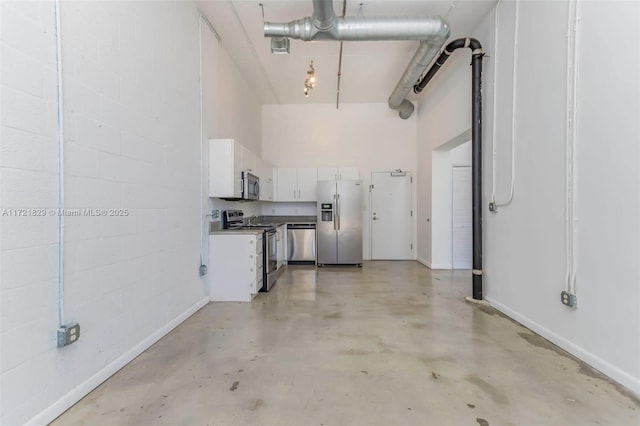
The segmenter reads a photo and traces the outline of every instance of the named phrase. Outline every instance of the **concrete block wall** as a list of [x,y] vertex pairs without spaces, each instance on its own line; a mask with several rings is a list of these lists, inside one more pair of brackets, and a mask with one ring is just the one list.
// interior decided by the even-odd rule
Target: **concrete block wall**
[[[56,73],[55,2],[1,2],[2,114],[0,166],[2,206],[0,249],[2,253],[1,288],[1,424],[46,423],[176,325],[206,301],[206,286],[198,274],[200,250],[200,155],[198,10],[192,2],[61,2],[62,62],[63,66],[65,210],[80,209],[112,209],[126,212],[124,216],[74,216],[65,218],[65,322],[80,322],[82,335],[78,342],[61,350],[55,346],[58,321],[58,218],[48,212],[58,208],[58,167]],[[45,216],[15,216],[12,209],[44,209]]]

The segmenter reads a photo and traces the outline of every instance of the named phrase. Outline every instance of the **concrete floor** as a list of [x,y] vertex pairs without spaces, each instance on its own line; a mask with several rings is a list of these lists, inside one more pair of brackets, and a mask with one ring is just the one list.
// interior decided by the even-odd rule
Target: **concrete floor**
[[349,267],[333,268],[289,267],[269,294],[261,294],[251,303],[210,303],[58,418],[53,425],[143,425],[148,424],[205,425],[640,425],[640,402],[611,381],[538,336],[490,308],[467,304],[463,298],[470,293],[470,271],[431,271],[416,262],[365,262],[363,269]]

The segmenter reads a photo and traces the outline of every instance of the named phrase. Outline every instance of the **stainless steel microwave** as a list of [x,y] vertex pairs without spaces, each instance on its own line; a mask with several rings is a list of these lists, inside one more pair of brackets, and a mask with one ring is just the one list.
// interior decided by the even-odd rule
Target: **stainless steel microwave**
[[260,190],[259,177],[255,175],[245,171],[242,174],[242,200],[259,200]]

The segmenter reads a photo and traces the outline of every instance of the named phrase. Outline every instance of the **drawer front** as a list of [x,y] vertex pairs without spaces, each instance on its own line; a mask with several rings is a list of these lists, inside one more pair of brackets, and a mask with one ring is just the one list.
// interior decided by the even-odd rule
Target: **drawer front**
[[250,288],[253,293],[257,293],[262,288],[263,284],[263,269],[261,268],[257,268],[254,280],[252,276],[252,279],[250,284]]
[[[262,281],[263,277],[263,268],[261,264],[256,270],[256,282],[261,281]],[[261,286],[257,287],[260,288]]]
[[249,242],[250,245],[254,246],[251,250],[251,252],[256,252],[254,253],[259,254],[263,253],[263,240],[262,235],[257,235],[255,239],[252,238]]

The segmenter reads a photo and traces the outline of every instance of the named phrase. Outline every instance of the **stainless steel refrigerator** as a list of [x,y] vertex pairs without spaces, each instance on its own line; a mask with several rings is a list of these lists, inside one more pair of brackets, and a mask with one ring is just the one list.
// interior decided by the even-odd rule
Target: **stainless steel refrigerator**
[[362,182],[357,180],[343,181],[319,181],[317,187],[317,264],[321,266],[327,264],[351,264],[362,266],[363,251],[362,246]]

